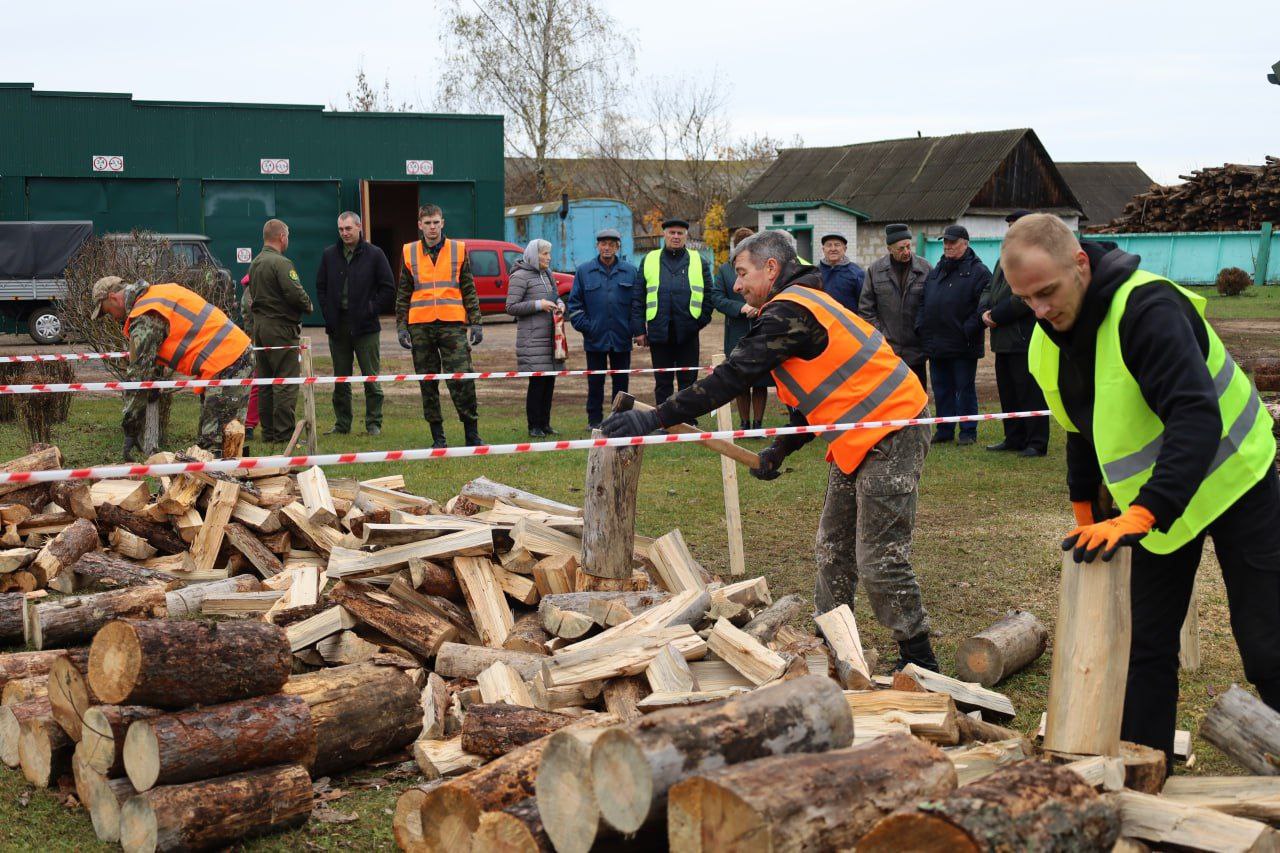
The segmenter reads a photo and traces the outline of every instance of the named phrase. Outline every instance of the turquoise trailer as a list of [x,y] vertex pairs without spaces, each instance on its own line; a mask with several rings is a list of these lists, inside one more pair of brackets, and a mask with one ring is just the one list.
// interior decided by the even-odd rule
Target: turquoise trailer
[[613,228],[621,234],[621,256],[634,262],[633,215],[629,207],[619,200],[606,198],[583,198],[552,202],[508,207],[505,212],[505,239],[522,247],[534,239],[543,239],[552,243],[552,268],[558,272],[573,273],[577,267],[597,256],[595,234],[604,228]]

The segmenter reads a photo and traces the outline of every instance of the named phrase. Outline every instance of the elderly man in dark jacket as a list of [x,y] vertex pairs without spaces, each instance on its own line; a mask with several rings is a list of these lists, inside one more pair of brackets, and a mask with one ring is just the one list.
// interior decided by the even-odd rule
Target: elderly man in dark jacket
[[[649,252],[641,266],[638,287],[633,288],[631,329],[638,345],[650,347],[653,367],[699,367],[699,334],[712,318],[712,306],[705,301],[705,291],[711,284],[710,252],[702,254],[687,248],[688,221],[672,218],[663,223],[664,243],[662,248]],[[673,393],[673,374],[668,372],[655,374],[655,399],[659,406]],[[677,372],[680,390],[696,382],[697,370],[690,369]]]
[[848,238],[842,233],[832,232],[821,237],[822,258],[817,265],[823,282],[823,289],[850,311],[858,313],[859,301],[866,275],[863,269],[847,257]]
[[929,263],[913,251],[913,235],[906,224],[890,224],[885,228],[888,253],[871,264],[859,298],[858,313],[882,333],[895,352],[915,373],[924,387],[928,387],[925,356],[916,331],[916,319],[923,296],[924,281],[931,269]]
[[[622,237],[616,229],[606,228],[596,234],[598,256],[577,268],[567,302],[567,316],[572,326],[582,334],[588,370],[629,370],[631,363],[630,317],[638,270],[634,265],[618,257]],[[589,429],[597,428],[602,421],[605,375],[591,375],[587,380],[588,387],[586,409]],[[629,390],[629,374],[612,374],[612,397]]]
[[[1028,348],[1035,325],[1035,314],[1027,304],[1013,295],[1000,263],[998,260],[991,281],[979,302],[983,323],[990,331],[990,345],[994,354],[997,385],[1002,410],[1006,412],[1041,410],[1046,408],[1045,397],[1028,367]],[[1016,452],[1023,457],[1046,456],[1050,430],[1048,417],[1003,419],[1004,438],[999,443],[987,446],[987,450]],[[1031,211],[1017,210],[1005,218],[1011,224]]]
[[[970,247],[967,229],[959,225],[950,225],[943,231],[944,255],[925,281],[923,301],[916,320],[917,330],[930,365],[938,417],[977,415],[976,374],[977,362],[982,358],[984,329],[979,308],[981,295],[991,279],[991,273]],[[960,424],[958,444],[969,445],[976,441],[976,421]],[[938,424],[933,442],[948,442],[955,438],[955,424]]]
[[[374,375],[380,372],[380,314],[392,310],[395,293],[394,279],[389,263],[382,249],[365,241],[361,235],[362,222],[358,214],[347,210],[338,217],[339,242],[325,249],[316,276],[316,292],[325,323],[335,375],[353,375],[353,362],[357,361],[362,375]],[[346,434],[350,432],[353,418],[350,385],[335,384],[332,396],[335,424],[326,434]],[[380,435],[383,416],[383,391],[378,383],[365,383],[365,428],[369,435]]]

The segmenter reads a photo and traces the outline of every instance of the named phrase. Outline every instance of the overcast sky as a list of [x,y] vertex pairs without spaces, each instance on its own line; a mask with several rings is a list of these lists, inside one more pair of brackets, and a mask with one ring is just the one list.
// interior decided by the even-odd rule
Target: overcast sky
[[[601,4],[619,21],[616,37],[636,46],[638,81],[671,75],[723,81],[735,134],[767,133],[786,140],[798,133],[809,146],[1031,126],[1056,160],[1135,160],[1157,180],[1171,181],[1191,169],[1230,161],[1260,163],[1265,154],[1280,155],[1280,87],[1267,84],[1265,74],[1280,57],[1280,14],[1274,1],[1146,2],[877,2],[710,0],[606,0]],[[78,2],[9,3],[4,15],[0,81],[31,82],[43,90],[131,92],[136,98],[345,104],[345,94],[361,61],[375,83],[387,79],[398,98],[434,105],[440,2],[223,1],[210,3]]]

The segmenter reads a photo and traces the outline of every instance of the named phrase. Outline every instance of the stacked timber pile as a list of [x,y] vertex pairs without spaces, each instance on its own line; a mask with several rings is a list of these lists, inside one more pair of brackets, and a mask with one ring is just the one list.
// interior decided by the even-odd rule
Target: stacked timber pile
[[1170,232],[1255,230],[1265,222],[1276,222],[1280,217],[1280,158],[1268,156],[1262,166],[1229,164],[1219,167],[1196,170],[1190,175],[1179,176],[1183,183],[1171,186],[1156,186],[1133,197],[1126,205],[1121,215],[1104,226],[1090,230],[1096,233]]

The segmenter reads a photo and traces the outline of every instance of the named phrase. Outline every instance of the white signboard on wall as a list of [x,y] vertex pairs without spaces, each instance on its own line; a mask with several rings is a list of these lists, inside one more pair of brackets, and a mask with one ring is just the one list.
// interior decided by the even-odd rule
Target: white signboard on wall
[[236,263],[241,264],[248,264],[252,262],[253,254],[252,248],[242,247],[238,247],[236,250]]
[[287,158],[262,158],[260,161],[260,173],[264,175],[288,175],[290,172],[290,160]]
[[406,160],[406,174],[412,176],[428,176],[434,174],[434,164],[432,160],[412,160]]
[[118,173],[124,171],[124,160],[123,156],[117,155],[93,155],[91,159],[92,170],[95,172],[114,172]]

